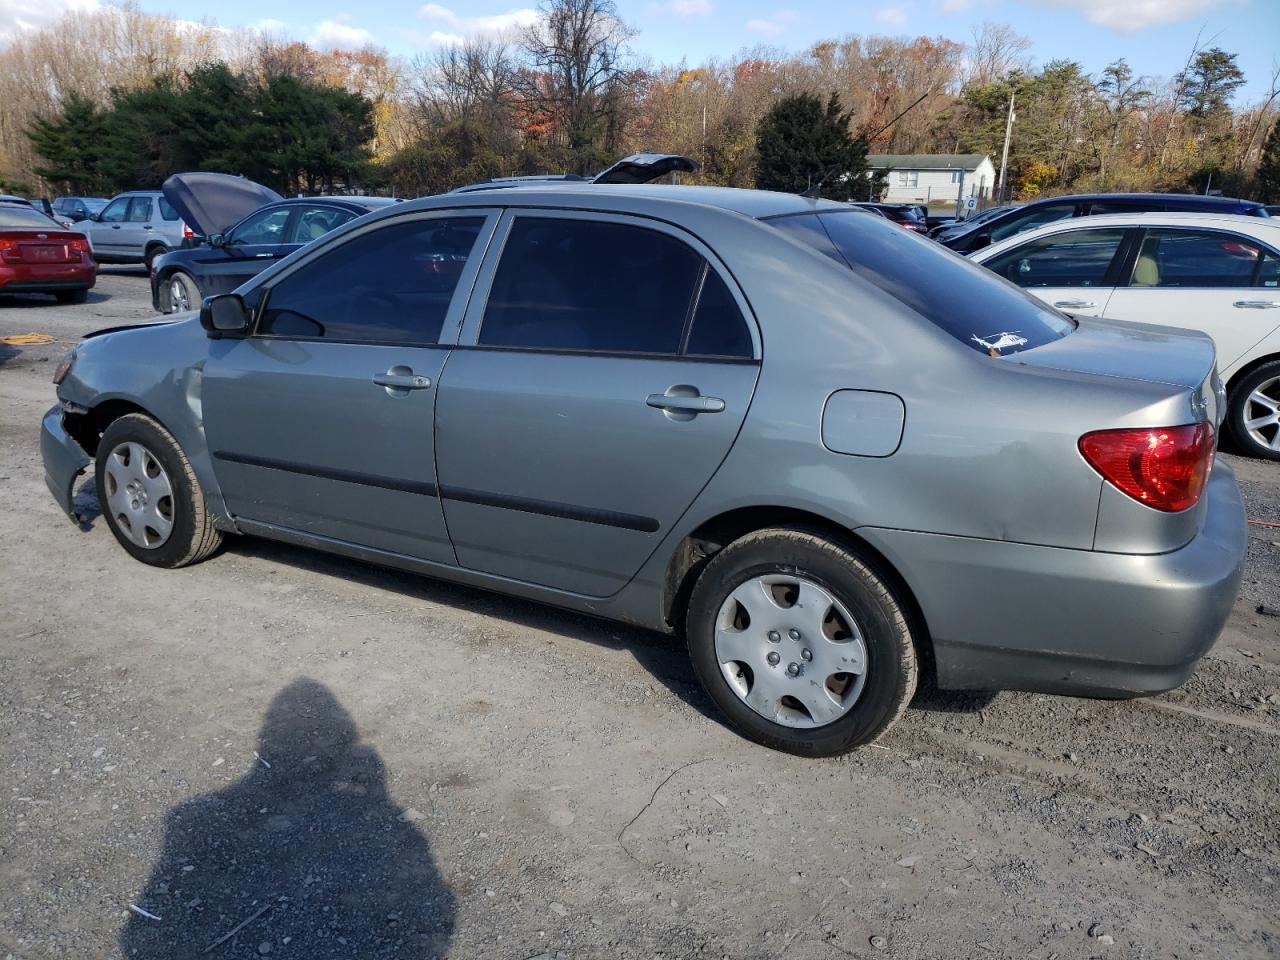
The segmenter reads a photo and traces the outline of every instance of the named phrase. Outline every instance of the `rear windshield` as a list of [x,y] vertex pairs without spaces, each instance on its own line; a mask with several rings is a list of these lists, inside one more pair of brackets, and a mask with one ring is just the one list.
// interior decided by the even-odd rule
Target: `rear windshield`
[[997,276],[939,245],[855,211],[796,215],[767,220],[770,224],[846,266],[968,346],[985,354],[1005,355],[1030,349],[1058,339],[1074,329],[1071,321]]
[[33,208],[16,205],[0,204],[0,228],[23,228],[62,229],[61,226]]

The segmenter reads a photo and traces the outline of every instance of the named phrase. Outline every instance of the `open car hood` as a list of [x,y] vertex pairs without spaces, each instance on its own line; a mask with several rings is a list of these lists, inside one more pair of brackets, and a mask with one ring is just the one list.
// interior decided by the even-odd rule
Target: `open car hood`
[[663,176],[674,172],[691,173],[698,169],[697,162],[687,157],[672,154],[652,153],[638,153],[621,159],[592,178],[591,183],[616,184],[642,184],[651,182]]
[[162,193],[192,230],[206,237],[216,233],[221,233],[254,210],[268,203],[283,199],[278,193],[251,180],[227,174],[206,172],[190,172],[171,175],[163,184]]

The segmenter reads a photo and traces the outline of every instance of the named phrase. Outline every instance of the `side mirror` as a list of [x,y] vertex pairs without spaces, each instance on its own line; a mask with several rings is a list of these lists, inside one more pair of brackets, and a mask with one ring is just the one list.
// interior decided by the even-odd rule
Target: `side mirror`
[[213,247],[223,247],[226,243],[226,239],[223,233],[213,233],[206,238],[206,242]]
[[200,312],[200,321],[205,330],[213,337],[220,337],[227,334],[233,335],[246,333],[250,324],[250,313],[241,296],[233,293],[208,297],[203,301]]
[[992,238],[989,232],[982,232],[975,237],[973,243],[973,249],[976,250],[984,248],[991,245]]

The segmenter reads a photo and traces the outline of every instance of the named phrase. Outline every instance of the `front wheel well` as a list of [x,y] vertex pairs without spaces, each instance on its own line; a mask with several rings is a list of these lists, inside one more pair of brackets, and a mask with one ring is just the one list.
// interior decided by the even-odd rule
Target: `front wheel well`
[[709,519],[692,531],[680,542],[669,561],[663,587],[664,620],[677,632],[681,632],[693,587],[706,564],[723,548],[734,541],[758,530],[776,527],[804,528],[819,534],[835,543],[855,550],[887,581],[901,602],[915,638],[922,668],[932,672],[932,644],[927,622],[910,586],[887,558],[868,542],[846,527],[818,514],[797,508],[759,506],[735,509]]
[[67,431],[90,457],[95,457],[101,436],[112,422],[128,414],[137,413],[156,419],[151,413],[136,403],[122,399],[112,399],[103,402],[83,413],[65,413],[64,424]]

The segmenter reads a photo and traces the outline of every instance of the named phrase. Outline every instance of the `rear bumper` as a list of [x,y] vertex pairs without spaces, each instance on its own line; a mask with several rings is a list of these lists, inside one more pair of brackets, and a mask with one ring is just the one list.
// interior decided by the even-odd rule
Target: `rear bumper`
[[896,565],[914,591],[932,635],[939,687],[954,689],[1018,689],[1072,695],[1119,697],[1154,693],[1180,686],[1216,640],[1236,599],[1248,545],[1244,509],[1232,470],[1219,459],[1208,486],[1204,526],[1194,539],[1176,551],[1157,555],[1114,554],[886,530],[859,530]]
[[86,290],[92,288],[96,281],[96,264],[48,264],[0,265],[0,293],[41,292],[55,292],[65,290]]
[[43,418],[41,433],[41,450],[45,471],[46,484],[57,503],[73,522],[80,522],[73,505],[75,479],[91,464],[91,458],[66,431],[63,421],[63,412],[60,405],[50,409]]

